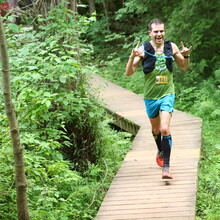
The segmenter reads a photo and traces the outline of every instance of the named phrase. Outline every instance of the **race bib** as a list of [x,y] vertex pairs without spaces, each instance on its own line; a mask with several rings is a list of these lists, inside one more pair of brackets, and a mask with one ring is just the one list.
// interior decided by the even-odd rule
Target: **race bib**
[[167,84],[168,82],[168,76],[156,76],[156,84]]

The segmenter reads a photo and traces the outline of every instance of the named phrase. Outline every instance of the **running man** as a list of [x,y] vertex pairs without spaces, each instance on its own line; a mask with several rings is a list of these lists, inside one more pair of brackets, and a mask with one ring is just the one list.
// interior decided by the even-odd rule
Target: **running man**
[[165,27],[163,22],[158,19],[154,19],[148,23],[148,33],[151,38],[150,42],[145,42],[141,47],[139,42],[136,47],[132,51],[126,66],[126,75],[131,76],[136,70],[141,61],[144,74],[144,100],[147,114],[149,118],[152,128],[152,133],[158,149],[156,159],[158,166],[162,167],[162,179],[174,179],[169,169],[170,165],[170,158],[172,143],[172,139],[170,129],[170,125],[171,115],[174,110],[174,105],[175,93],[173,79],[173,61],[175,61],[179,68],[186,71],[189,65],[190,52],[192,47],[186,48],[182,41],[181,43],[182,51],[179,50],[176,44],[165,40]]

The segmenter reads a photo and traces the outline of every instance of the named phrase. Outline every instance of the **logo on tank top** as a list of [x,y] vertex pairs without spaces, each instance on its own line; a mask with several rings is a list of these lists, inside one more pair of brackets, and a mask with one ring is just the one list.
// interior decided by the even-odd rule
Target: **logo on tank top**
[[156,70],[161,72],[166,70],[166,59],[164,55],[165,54],[161,54],[158,56],[157,54],[155,68]]

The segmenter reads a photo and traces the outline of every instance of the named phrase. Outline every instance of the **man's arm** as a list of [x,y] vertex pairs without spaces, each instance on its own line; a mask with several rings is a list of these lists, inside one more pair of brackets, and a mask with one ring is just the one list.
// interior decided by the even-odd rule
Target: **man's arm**
[[177,44],[172,43],[173,54],[176,62],[179,68],[183,70],[187,70],[189,65],[190,57],[190,51],[192,47],[191,45],[190,48],[186,48],[183,43],[184,42],[181,42],[182,50],[180,51],[176,45]]
[[129,76],[133,75],[133,74],[136,70],[138,66],[140,61],[141,61],[141,58],[138,56],[135,57],[131,56],[130,56],[126,66],[126,76]]
[[140,41],[139,43],[138,41],[137,47],[133,49],[126,66],[126,71],[125,75],[128,76],[134,75],[133,74],[136,70],[143,56],[143,52],[141,48],[139,48]]

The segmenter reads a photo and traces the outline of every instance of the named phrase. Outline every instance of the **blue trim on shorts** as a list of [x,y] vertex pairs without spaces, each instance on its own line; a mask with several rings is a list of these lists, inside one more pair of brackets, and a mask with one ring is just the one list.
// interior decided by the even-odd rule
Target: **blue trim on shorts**
[[166,111],[172,113],[174,110],[174,106],[175,94],[169,94],[171,95],[167,95],[161,98],[156,100],[144,99],[146,110],[147,113],[149,118],[154,118],[158,116],[160,111]]

